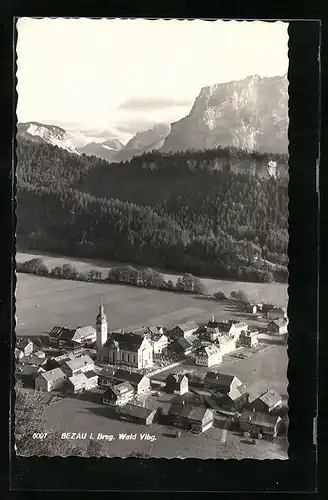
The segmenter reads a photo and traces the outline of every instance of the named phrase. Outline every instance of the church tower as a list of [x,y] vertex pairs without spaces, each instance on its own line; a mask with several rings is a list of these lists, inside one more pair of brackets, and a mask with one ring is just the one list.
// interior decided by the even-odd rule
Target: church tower
[[108,333],[107,322],[107,318],[104,312],[104,307],[102,301],[101,302],[99,306],[99,311],[96,320],[96,332],[97,338],[96,343],[96,347],[98,354],[98,356],[101,356],[102,347],[105,343],[107,340]]

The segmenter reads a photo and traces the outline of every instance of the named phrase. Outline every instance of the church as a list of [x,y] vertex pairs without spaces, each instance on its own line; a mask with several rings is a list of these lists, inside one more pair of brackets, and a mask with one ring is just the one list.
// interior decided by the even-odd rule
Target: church
[[125,365],[141,369],[153,367],[153,347],[151,341],[147,336],[143,336],[130,332],[124,332],[124,330],[117,332],[113,332],[108,335],[108,330],[107,319],[102,302],[99,307],[99,312],[96,321],[96,330],[97,336],[96,345],[98,360],[101,362],[106,362],[112,365]]

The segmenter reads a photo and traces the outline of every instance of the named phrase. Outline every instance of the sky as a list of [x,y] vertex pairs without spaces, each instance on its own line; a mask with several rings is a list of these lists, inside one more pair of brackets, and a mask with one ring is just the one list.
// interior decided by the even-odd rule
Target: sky
[[78,147],[92,141],[100,142],[115,136],[126,143],[136,132],[149,129],[156,123],[171,123],[187,115],[202,87],[224,82],[243,79],[254,73],[262,77],[287,74],[288,68],[288,24],[283,22],[193,21],[166,20],[80,19],[20,18],[17,23],[18,36],[17,45],[17,89],[18,93],[17,116],[19,122],[36,121],[60,126],[69,132]]

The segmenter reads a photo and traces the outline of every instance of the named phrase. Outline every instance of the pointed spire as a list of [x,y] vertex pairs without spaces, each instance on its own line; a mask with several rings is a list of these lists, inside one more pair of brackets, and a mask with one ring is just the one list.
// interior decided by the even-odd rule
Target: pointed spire
[[97,317],[97,323],[102,322],[106,322],[107,320],[106,313],[105,315],[103,303],[102,297],[99,306],[99,311]]

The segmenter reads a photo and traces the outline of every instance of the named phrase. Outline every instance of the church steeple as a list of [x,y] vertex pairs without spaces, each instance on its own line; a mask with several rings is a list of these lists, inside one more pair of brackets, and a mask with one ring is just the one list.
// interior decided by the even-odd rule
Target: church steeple
[[107,322],[107,318],[105,313],[104,310],[103,302],[101,299],[99,306],[99,311],[96,319],[96,323],[99,324],[106,322]]
[[96,343],[98,355],[99,357],[101,356],[102,348],[106,342],[107,340],[108,334],[107,319],[106,315],[104,311],[103,301],[101,300],[99,307],[99,311],[96,320],[96,329],[97,339]]

